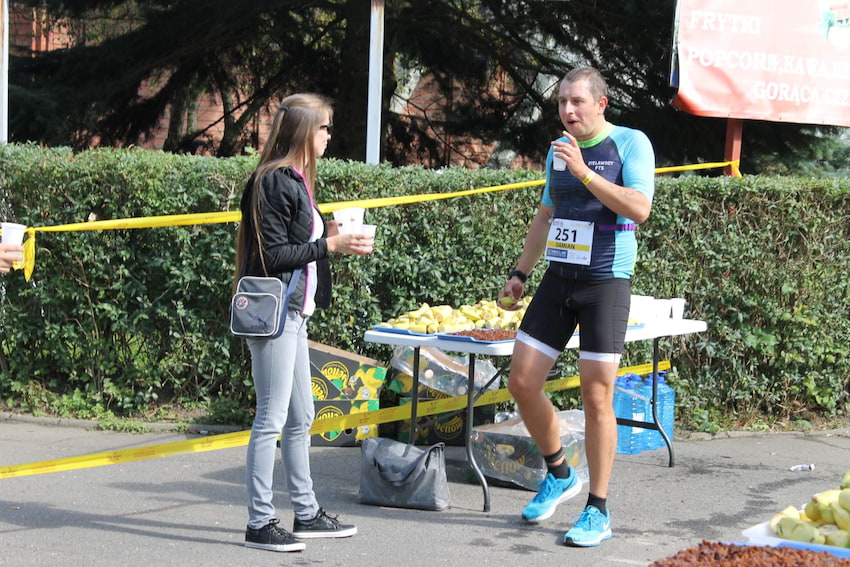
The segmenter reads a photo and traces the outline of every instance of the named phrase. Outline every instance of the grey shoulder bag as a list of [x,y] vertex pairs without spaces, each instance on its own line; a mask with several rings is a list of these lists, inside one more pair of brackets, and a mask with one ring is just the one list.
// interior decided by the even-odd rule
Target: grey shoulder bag
[[243,276],[238,280],[236,292],[231,299],[231,309],[230,328],[232,333],[237,336],[257,338],[277,338],[283,333],[289,300],[295,289],[302,273],[302,269],[295,269],[289,284],[285,289],[283,282],[277,277]]

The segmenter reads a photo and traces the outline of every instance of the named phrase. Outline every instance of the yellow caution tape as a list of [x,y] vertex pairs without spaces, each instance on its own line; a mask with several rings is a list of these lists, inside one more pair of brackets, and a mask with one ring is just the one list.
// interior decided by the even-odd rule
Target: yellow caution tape
[[23,264],[24,274],[26,281],[29,281],[34,270],[35,262],[35,253],[36,249],[35,244],[35,228],[27,228],[26,232],[28,236],[27,240],[23,243],[24,253],[24,260]]
[[[402,420],[410,418],[410,403],[403,406],[393,407],[361,413],[349,414],[321,420],[321,432],[334,431]],[[422,402],[417,404],[417,416],[426,416],[450,412],[465,408],[467,403],[467,396],[460,396]],[[513,398],[507,388],[484,392],[474,403],[475,407],[509,401]],[[578,375],[566,378],[544,382],[544,391],[551,392],[575,388],[581,384]],[[652,363],[634,366],[619,369],[618,374],[632,374],[645,375],[652,372]],[[670,361],[660,361],[658,367],[659,371],[670,369]],[[310,433],[317,433],[316,423]]]
[[740,160],[732,160],[734,161],[716,162],[678,166],[656,168],[654,173],[659,174],[674,172],[688,171],[726,167],[731,167],[737,178],[741,176],[739,169]]
[[35,230],[45,232],[65,232],[74,231],[97,230],[132,229],[158,227],[194,225],[233,222],[238,222],[241,218],[241,211],[226,211],[219,212],[196,213],[147,217],[93,221],[35,228]]
[[350,207],[369,208],[376,208],[455,198],[484,193],[525,188],[544,184],[545,180],[540,179],[522,182],[444,193],[423,194],[393,197],[344,201],[318,205],[320,212],[326,213]]
[[28,227],[26,231],[28,237],[24,244],[24,278],[29,282],[35,266],[36,232],[62,232],[96,230],[130,229],[208,224],[230,222],[238,222],[241,218],[241,212],[225,212],[199,213],[123,219],[117,219],[101,221],[94,221],[42,227]]
[[[250,430],[243,431],[137,448],[103,452],[80,456],[0,467],[0,479],[27,476],[141,461],[184,454],[210,451],[244,446],[248,444],[250,437]],[[315,434],[409,419],[411,415],[411,405],[407,405],[316,420],[309,431]],[[467,395],[418,403],[417,416],[426,416],[460,410],[466,407]],[[476,402],[475,406],[488,405],[510,400],[511,396],[507,388],[485,392]],[[544,382],[544,390],[550,392],[579,387],[579,376]],[[651,363],[619,369],[619,375],[630,373],[641,375],[650,374],[653,368]],[[659,370],[670,369],[670,361],[661,361],[658,365]]]
[[[35,236],[37,231],[46,232],[62,232],[96,230],[132,229],[238,222],[242,219],[240,210],[220,212],[196,213],[95,221],[40,227],[27,227],[28,240],[24,243],[24,258],[23,267],[25,279],[30,281],[35,265]],[[318,205],[319,212],[328,213],[349,207],[376,208],[455,198],[484,193],[525,188],[544,184],[545,180],[540,179],[445,193],[437,193],[333,202]],[[654,169],[656,174],[731,166],[733,175],[740,178],[739,160],[658,168]]]
[[190,453],[196,453],[242,446],[247,445],[250,435],[250,430],[145,447],[97,453],[82,456],[36,462],[26,464],[10,466],[0,468],[0,478],[8,478],[66,471],[147,460]]

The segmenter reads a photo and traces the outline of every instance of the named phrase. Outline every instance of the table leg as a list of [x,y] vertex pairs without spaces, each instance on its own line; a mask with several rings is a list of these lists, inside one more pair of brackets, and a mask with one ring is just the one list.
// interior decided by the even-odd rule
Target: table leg
[[490,512],[490,497],[489,488],[485,477],[474,457],[472,447],[473,424],[475,391],[475,354],[470,353],[469,358],[467,400],[466,423],[466,452],[468,461],[482,487],[484,498],[484,503],[483,512]]
[[417,434],[418,399],[420,360],[420,346],[415,346],[413,354],[414,354],[411,399],[410,434],[408,445],[415,445]]
[[658,416],[657,400],[658,392],[658,373],[659,351],[658,345],[660,338],[656,337],[653,341],[653,369],[652,392],[651,406],[652,414],[652,419],[664,441],[667,446],[669,455],[669,460],[668,467],[674,467],[674,452],[671,440],[662,426]]

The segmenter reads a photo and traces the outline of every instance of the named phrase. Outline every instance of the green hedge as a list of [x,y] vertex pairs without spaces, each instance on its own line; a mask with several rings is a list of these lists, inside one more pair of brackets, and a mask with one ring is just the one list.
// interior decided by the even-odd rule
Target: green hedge
[[[708,321],[708,333],[674,340],[665,353],[675,362],[679,413],[699,422],[700,416],[752,411],[785,417],[807,411],[830,415],[843,410],[848,379],[848,282],[850,181],[750,177],[742,179],[685,177],[680,179],[659,178],[652,217],[639,231],[640,257],[633,288],[635,293],[688,298],[688,315]],[[148,414],[167,404],[251,406],[248,352],[226,330],[236,224],[189,227],[51,233],[39,232],[36,270],[29,284],[17,272],[3,280],[2,343],[0,398],[11,407],[84,416],[108,410],[120,415]],[[334,256],[335,304],[310,322],[313,339],[388,361],[390,348],[363,343],[362,334],[372,324],[425,302],[460,304],[495,296],[517,257],[540,190],[536,187],[366,211],[368,221],[380,226],[376,253],[364,259]],[[0,146],[0,182],[5,218],[40,227],[87,221],[236,209],[243,182],[256,162],[252,157],[220,159],[137,150],[94,150],[81,153],[23,145]],[[540,178],[536,171],[396,168],[325,159],[320,165],[319,202],[452,191]],[[651,354],[647,344],[630,344],[625,363],[646,362]],[[569,353],[563,360],[564,371],[570,371],[576,355]],[[537,270],[530,281],[533,289],[543,270]]]
[[660,181],[652,217],[641,234],[641,253],[635,286],[661,296],[687,296],[691,315],[709,322],[709,332],[683,341],[672,355],[683,379],[678,386],[687,415],[696,420],[710,409],[745,413],[757,412],[771,416],[807,418],[811,412],[832,416],[846,409],[850,364],[848,342],[850,327],[850,186],[849,179],[823,179],[746,177],[742,179],[693,179]]

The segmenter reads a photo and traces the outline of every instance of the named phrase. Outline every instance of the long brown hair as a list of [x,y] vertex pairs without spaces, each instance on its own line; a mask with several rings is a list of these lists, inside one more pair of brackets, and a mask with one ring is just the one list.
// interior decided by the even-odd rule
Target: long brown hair
[[[301,169],[312,191],[315,186],[317,156],[315,152],[314,137],[326,116],[332,120],[333,111],[329,100],[319,94],[303,93],[285,97],[276,113],[257,167],[254,171],[250,198],[251,225],[258,247],[258,253],[264,273],[268,276],[263,253],[263,242],[260,227],[260,217],[264,203],[261,187],[263,177],[276,169],[289,166]],[[235,281],[242,273],[244,263],[248,261],[245,250],[247,219],[240,223],[237,240]]]

